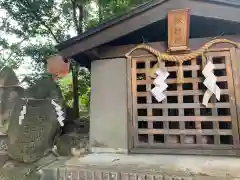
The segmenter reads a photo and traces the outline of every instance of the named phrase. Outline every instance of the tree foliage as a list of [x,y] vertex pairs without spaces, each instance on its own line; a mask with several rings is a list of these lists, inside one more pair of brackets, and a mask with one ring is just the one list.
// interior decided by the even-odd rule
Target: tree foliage
[[98,16],[100,21],[104,21],[120,15],[128,11],[132,8],[138,6],[136,5],[142,4],[148,1],[149,0],[99,0],[98,3]]
[[[5,15],[1,17],[0,24],[0,33],[5,34],[0,36],[0,66],[7,65],[16,68],[24,61],[26,57],[30,57],[33,63],[36,73],[41,70],[44,71],[45,58],[57,52],[54,46],[58,43],[66,40],[73,36],[80,34],[90,28],[97,25],[102,22],[125,12],[131,8],[146,1],[147,0],[0,0],[0,7]],[[90,74],[86,69],[78,68],[75,75],[78,75],[77,81],[79,90],[80,102],[85,104],[87,106],[90,89]],[[66,100],[70,106],[73,99],[72,83],[71,74],[59,82],[62,88]],[[15,37],[12,43],[7,36],[11,36]]]
[[[22,52],[23,55],[19,57],[30,57],[38,66],[38,68],[42,68],[45,63],[45,59],[49,56],[57,52],[54,46],[58,43],[67,39],[72,36],[82,33],[84,25],[85,19],[87,19],[87,15],[84,11],[85,7],[87,6],[89,1],[80,0],[34,0],[36,1],[28,0],[1,0],[0,3],[1,8],[5,10],[6,14],[6,17],[3,23],[1,23],[1,30],[11,35],[14,35],[18,38],[24,41],[28,40],[25,46],[19,47],[17,52]],[[2,46],[5,45],[4,49],[9,49],[14,50],[10,46],[5,43],[4,39],[2,39]],[[4,59],[3,63],[10,62],[17,62],[13,59]],[[19,66],[19,62],[15,64]],[[15,58],[12,55],[11,58]]]
[[[81,109],[86,109],[88,106],[88,97],[90,89],[90,73],[87,69],[83,68],[81,68],[79,72],[78,79],[79,92],[78,93],[82,107]],[[72,77],[70,73],[69,75],[61,79],[59,79],[59,83],[61,87],[65,100],[69,107],[72,107],[73,100],[72,93],[73,95],[72,88]]]

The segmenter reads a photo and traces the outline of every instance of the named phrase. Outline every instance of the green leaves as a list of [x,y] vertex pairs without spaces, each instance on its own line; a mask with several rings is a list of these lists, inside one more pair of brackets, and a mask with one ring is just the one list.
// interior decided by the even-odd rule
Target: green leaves
[[58,52],[56,50],[53,45],[54,44],[48,43],[39,44],[41,43],[37,44],[30,44],[25,47],[24,46],[24,51],[25,55],[31,57],[33,61],[40,64],[41,63],[46,63],[46,58]]
[[26,40],[24,39],[14,42],[9,42],[6,37],[2,36],[0,36],[0,60],[1,64],[0,68],[3,66],[9,66],[15,68],[17,68],[20,64],[22,60],[23,62],[23,52],[21,48],[23,43]]
[[[96,26],[104,21],[124,13],[132,7],[147,0],[0,0],[0,8],[5,12],[4,16],[0,17],[0,68],[4,65],[10,66],[17,69],[21,63],[25,61],[26,58],[31,58],[35,74],[31,77],[27,77],[25,80],[32,83],[39,76],[36,76],[38,72],[44,72],[47,57],[58,52],[54,47],[58,43],[66,40],[70,37],[75,36],[90,28]],[[83,68],[79,68],[78,85],[81,107],[88,107],[90,88],[90,75],[89,71]],[[71,74],[59,82],[63,92],[66,101],[71,107],[73,102],[72,79]]]
[[[90,74],[88,70],[84,68],[80,68],[79,70],[78,83],[79,93],[78,91],[79,97],[79,99],[81,110],[88,111],[88,105],[90,89]],[[66,104],[70,107],[72,107],[73,103],[73,95],[72,78],[72,74],[70,73],[69,75],[59,80],[59,82]]]
[[67,0],[63,1],[61,5],[62,11],[64,16],[70,16],[70,14],[72,10],[72,5],[70,1],[65,1]]

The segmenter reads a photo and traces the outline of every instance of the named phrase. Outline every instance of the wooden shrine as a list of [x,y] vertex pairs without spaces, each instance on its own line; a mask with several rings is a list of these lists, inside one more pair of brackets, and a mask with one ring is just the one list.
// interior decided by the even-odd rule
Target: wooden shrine
[[67,58],[72,58],[91,70],[91,86],[90,142],[91,152],[145,153],[184,154],[227,155],[238,155],[240,151],[239,132],[240,95],[238,91],[240,84],[239,78],[240,74],[239,68],[240,50],[240,19],[236,15],[240,10],[237,5],[229,5],[227,1],[220,3],[215,1],[171,0],[166,1],[156,0],[137,8],[131,13],[105,24],[67,41],[57,46],[61,55]]

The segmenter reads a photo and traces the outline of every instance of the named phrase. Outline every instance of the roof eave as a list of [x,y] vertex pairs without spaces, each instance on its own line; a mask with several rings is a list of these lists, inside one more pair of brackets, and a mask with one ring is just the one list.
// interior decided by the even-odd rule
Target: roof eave
[[[212,6],[214,6],[210,4],[217,4],[218,8],[220,3],[225,6],[230,6],[235,7],[233,12],[228,12],[232,15],[228,15],[225,19],[227,20],[234,19],[238,22],[240,22],[240,18],[236,17],[236,11],[238,11],[236,7],[240,7],[240,1],[234,0],[188,0],[189,2],[185,2],[185,5],[182,5],[180,0],[176,0],[171,3],[172,0],[154,0],[150,2],[142,5],[132,10],[128,13],[120,17],[113,19],[102,24],[76,37],[70,39],[57,45],[56,48],[64,55],[68,57],[72,57],[72,56],[85,51],[99,46],[105,43],[114,39],[119,38],[116,36],[121,36],[134,31],[136,28],[140,28],[144,25],[147,25],[156,21],[156,17],[159,21],[161,18],[165,18],[165,12],[163,16],[160,10],[156,11],[152,9],[157,9],[159,5],[163,4],[168,1],[169,1],[173,8],[178,8],[177,3],[181,9],[190,3],[189,6],[193,5],[194,2],[202,2],[209,3],[211,6],[209,7],[204,5],[199,9],[196,10],[193,15],[200,16],[207,7],[207,16],[212,16],[212,10],[208,9]],[[148,18],[145,18],[144,22],[140,22],[139,27],[133,28],[129,28],[123,32],[124,31],[120,31],[120,33],[105,40],[101,40],[98,44],[93,44],[89,42],[91,38],[97,36],[101,36],[106,31],[109,35],[110,28],[116,30],[116,27],[124,24],[129,26],[129,23],[124,23],[128,21],[133,21],[134,19],[138,19],[137,22],[141,21],[137,17],[143,14],[148,14]],[[157,12],[159,12],[158,16],[151,19],[151,23],[149,17],[154,17],[150,16],[148,12],[152,12],[152,15],[156,16]],[[217,18],[222,18],[224,15],[218,13]],[[228,8],[219,8],[222,9],[226,9],[231,10]],[[205,7],[204,10],[203,6]]]
[[92,28],[78,36],[71,38],[55,46],[58,50],[61,50],[68,46],[69,46],[76,43],[81,40],[101,31],[105,30],[105,29],[115,25],[116,24],[128,19],[139,14],[152,8],[155,6],[156,6],[169,0],[153,0],[153,1],[146,3],[145,3],[130,10],[126,13],[110,20],[104,22],[93,28]]

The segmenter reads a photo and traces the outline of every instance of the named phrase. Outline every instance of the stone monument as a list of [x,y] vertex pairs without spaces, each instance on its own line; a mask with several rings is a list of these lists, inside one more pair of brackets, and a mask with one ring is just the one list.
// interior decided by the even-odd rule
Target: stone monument
[[26,90],[18,86],[19,83],[15,74],[10,68],[4,68],[0,74],[0,84],[1,120],[1,124],[8,136],[8,148],[7,152],[10,159],[0,170],[0,180],[11,180],[15,179],[24,180],[36,180],[40,179],[40,174],[37,173],[40,168],[55,162],[56,158],[52,152],[52,149],[56,139],[60,133],[60,125],[62,125],[63,118],[59,120],[58,116],[64,116],[64,114],[59,112],[63,103],[63,100],[60,89],[54,81],[49,77],[45,77],[39,80],[33,85]]

